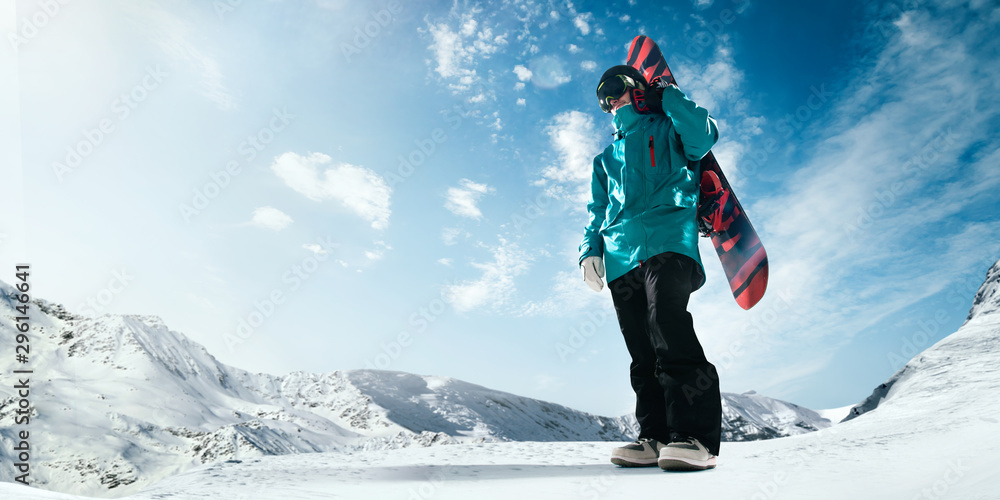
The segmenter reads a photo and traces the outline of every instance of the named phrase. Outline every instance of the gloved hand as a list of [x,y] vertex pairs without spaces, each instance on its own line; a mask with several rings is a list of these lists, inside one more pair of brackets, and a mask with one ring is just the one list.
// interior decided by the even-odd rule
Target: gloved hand
[[652,82],[651,86],[659,93],[662,94],[664,90],[668,87],[676,87],[676,85],[670,83],[658,77]]
[[590,256],[583,259],[581,263],[581,267],[583,271],[583,278],[587,285],[596,292],[600,292],[605,284],[602,279],[605,275],[605,268],[603,258],[598,256]]

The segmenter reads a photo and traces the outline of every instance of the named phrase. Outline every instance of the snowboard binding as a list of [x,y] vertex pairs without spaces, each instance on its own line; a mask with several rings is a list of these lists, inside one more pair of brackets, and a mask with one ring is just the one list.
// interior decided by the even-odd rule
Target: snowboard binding
[[727,205],[731,205],[729,191],[725,190],[720,179],[714,171],[703,171],[700,186],[700,196],[697,215],[700,234],[705,237],[726,230],[736,217],[731,208],[727,212]]

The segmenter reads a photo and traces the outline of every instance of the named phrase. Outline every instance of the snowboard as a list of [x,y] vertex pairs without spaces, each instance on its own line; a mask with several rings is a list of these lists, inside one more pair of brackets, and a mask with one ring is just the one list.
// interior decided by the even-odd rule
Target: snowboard
[[[712,152],[710,152],[700,161],[701,193],[698,212],[703,235],[710,237],[721,263],[736,302],[744,309],[751,309],[765,294],[768,276],[768,264],[765,249]],[[650,84],[659,79],[667,83],[677,85],[675,80],[660,50],[654,41],[643,35],[635,37],[630,47],[626,63],[641,72]]]

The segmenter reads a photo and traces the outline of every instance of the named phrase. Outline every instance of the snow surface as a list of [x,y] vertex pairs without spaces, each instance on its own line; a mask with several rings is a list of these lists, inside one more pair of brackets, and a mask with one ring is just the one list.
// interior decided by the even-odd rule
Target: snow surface
[[817,413],[823,418],[833,423],[839,423],[849,414],[854,405],[848,405],[843,407],[828,409],[816,410]]
[[[424,376],[399,372],[358,370],[322,374],[294,373],[282,376],[254,374],[220,363],[201,346],[165,326],[158,317],[109,315],[84,319],[57,305],[38,300],[32,313],[32,395],[32,481],[35,486],[55,491],[96,496],[125,496],[149,487],[161,480],[198,467],[233,459],[250,460],[268,456],[326,452],[342,454],[448,444],[517,441],[630,441],[638,433],[634,416],[603,417],[449,378]],[[814,411],[752,393],[724,395],[724,440],[764,439],[806,433],[832,424]],[[17,405],[11,384],[0,387],[0,479],[12,482],[15,474],[10,455],[18,429],[9,410]],[[15,312],[8,296],[12,289],[0,281],[0,351],[13,352]],[[12,360],[4,356],[0,369],[10,373]]]
[[[842,423],[819,431],[778,439],[724,444],[717,469],[693,473],[668,473],[655,469],[621,469],[607,461],[613,442],[502,442],[371,450],[347,449],[331,452],[257,457],[202,466],[164,480],[128,498],[135,500],[208,498],[234,500],[361,498],[440,499],[495,499],[526,498],[565,499],[632,499],[659,496],[672,498],[817,499],[1000,499],[1000,419],[1000,310],[980,311],[958,330],[914,358],[887,383],[875,406]],[[81,497],[43,491],[9,483],[0,483],[1,496],[27,500],[77,499]],[[387,377],[384,372],[364,376]]]
[[[375,447],[343,446],[315,453],[263,454],[204,464],[150,485],[127,497],[133,500],[209,498],[239,500],[358,498],[452,499],[577,498],[635,499],[659,492],[669,498],[824,499],[862,498],[897,499],[1000,499],[1000,397],[1000,309],[995,307],[998,263],[979,292],[969,319],[959,330],[916,356],[866,400],[852,409],[850,418],[835,426],[779,439],[724,444],[716,470],[693,473],[667,473],[656,469],[621,469],[610,464],[607,457],[616,443],[571,441],[462,442],[445,446]],[[184,391],[206,390],[175,409],[219,396],[208,388],[225,387],[241,397],[224,402],[247,406],[252,401],[264,409],[276,393],[293,402],[320,401],[330,417],[307,428],[327,425],[325,440],[336,434],[347,440],[364,437],[355,424],[395,430],[404,407],[385,408],[372,402],[340,413],[328,410],[345,401],[379,400],[390,406],[409,394],[429,395],[411,402],[417,416],[445,408],[440,398],[494,396],[489,390],[450,379],[389,372],[353,372],[321,375],[255,376],[241,385],[226,377],[250,376],[227,367],[207,364],[213,359],[172,331],[157,330],[167,340],[153,349],[143,334],[129,329],[156,324],[154,319],[102,317],[90,326],[136,333],[89,339],[88,345],[72,349],[73,337],[50,355],[52,363],[74,377],[114,375],[122,378],[105,397],[124,398],[138,377],[172,375],[154,382],[182,379]],[[92,430],[112,450],[124,436],[99,425],[108,410],[95,403],[93,415],[73,413],[81,422],[70,431],[83,432],[79,426],[96,425]],[[0,482],[0,497],[30,500],[82,498]],[[123,417],[117,425],[132,430],[132,447],[161,430]],[[163,408],[166,421],[186,414],[191,426],[225,418],[186,410]],[[69,372],[83,351],[104,362],[106,372]],[[296,413],[296,404],[272,416],[305,422],[317,413]],[[763,397],[750,393],[735,398],[751,408],[771,406]],[[145,345],[150,357],[170,364],[138,363],[128,355]],[[339,399],[336,384],[362,395],[361,399]],[[64,434],[47,445],[66,446],[74,441]],[[67,389],[50,396],[79,403]],[[48,321],[54,326],[62,312],[51,306]],[[257,444],[297,443],[286,436]],[[527,411],[513,413],[518,420],[533,414]],[[277,424],[268,423],[260,429],[281,430]],[[261,435],[247,432],[239,435],[261,440]],[[163,401],[148,401],[150,408],[159,408]],[[480,425],[489,419],[467,415]],[[260,449],[241,442],[240,450]],[[141,469],[142,462],[125,462]],[[206,402],[204,410],[218,410]]]

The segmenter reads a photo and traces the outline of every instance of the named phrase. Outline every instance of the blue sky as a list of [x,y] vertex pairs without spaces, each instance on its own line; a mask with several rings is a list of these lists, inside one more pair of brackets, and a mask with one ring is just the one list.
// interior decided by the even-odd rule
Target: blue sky
[[4,9],[4,82],[4,217],[0,224],[0,259],[12,279],[14,262],[32,262],[36,293],[84,314],[156,314],[230,365],[272,373],[373,367],[449,376],[610,416],[631,411],[628,360],[607,292],[594,293],[583,284],[576,264],[592,158],[610,139],[610,118],[595,105],[595,81],[606,67],[622,63],[632,37],[646,33],[661,45],[683,90],[718,119],[723,137],[714,150],[769,251],[771,278],[767,297],[749,313],[735,305],[708,241],[701,242],[709,283],[691,297],[696,329],[728,392],[753,390],[816,409],[857,403],[913,355],[960,326],[986,269],[1000,256],[998,202],[998,44],[995,29],[1000,13],[991,2],[776,2],[695,0],[691,2],[345,2],[164,2],[144,0],[49,6],[25,1]]

